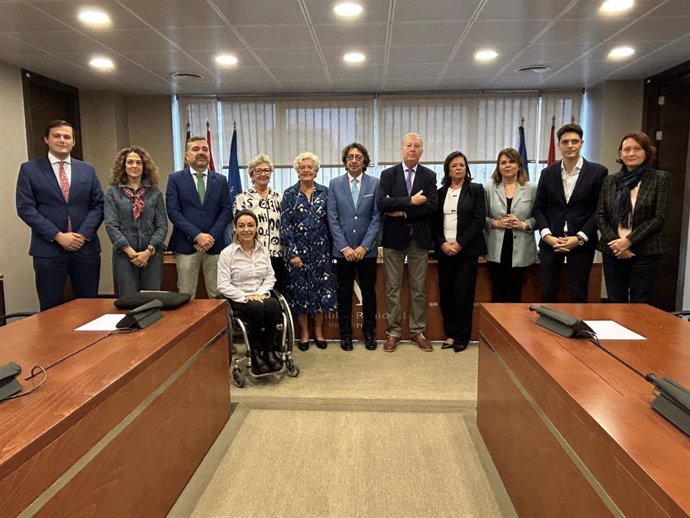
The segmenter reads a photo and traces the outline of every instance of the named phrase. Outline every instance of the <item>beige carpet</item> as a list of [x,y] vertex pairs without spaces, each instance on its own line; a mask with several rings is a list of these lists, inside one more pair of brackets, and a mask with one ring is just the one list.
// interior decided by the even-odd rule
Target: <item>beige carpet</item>
[[431,353],[423,353],[411,344],[403,344],[396,353],[372,352],[360,347],[347,354],[334,344],[324,351],[313,348],[305,353],[296,350],[295,358],[302,371],[298,377],[252,379],[244,389],[232,387],[231,398],[239,406],[173,509],[170,517],[427,517],[515,517],[515,513],[475,426],[477,346],[459,354],[437,348]]

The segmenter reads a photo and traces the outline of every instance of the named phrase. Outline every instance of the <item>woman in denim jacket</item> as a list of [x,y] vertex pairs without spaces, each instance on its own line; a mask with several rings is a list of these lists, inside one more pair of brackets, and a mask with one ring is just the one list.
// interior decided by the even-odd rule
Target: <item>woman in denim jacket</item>
[[136,145],[120,150],[112,168],[105,203],[105,227],[108,235],[113,244],[113,272],[116,286],[120,297],[142,290],[161,290],[164,243],[168,225],[163,196],[158,188],[159,173],[157,167],[146,150]]

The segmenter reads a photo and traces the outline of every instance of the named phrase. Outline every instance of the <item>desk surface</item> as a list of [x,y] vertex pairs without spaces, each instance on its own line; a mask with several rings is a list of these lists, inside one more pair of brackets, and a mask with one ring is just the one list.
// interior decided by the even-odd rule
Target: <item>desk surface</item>
[[[659,503],[668,497],[674,503],[664,507],[690,515],[690,492],[687,487],[690,471],[690,440],[649,406],[654,398],[651,385],[585,339],[566,339],[535,325],[537,314],[528,311],[527,305],[482,304],[482,318],[502,334],[506,344],[498,354],[513,368],[536,377],[561,399],[591,434],[592,441],[603,445]],[[688,322],[646,305],[608,304],[552,304],[554,308],[586,320],[613,320],[646,337],[644,341],[602,340],[602,345],[642,372],[670,377],[690,388],[690,326]],[[547,416],[555,420],[559,417]]]
[[0,328],[0,365],[12,360],[23,367],[19,380],[26,389],[32,387],[32,381],[24,381],[35,364],[47,367],[76,352],[73,356],[48,369],[48,377],[44,386],[34,393],[25,397],[0,403],[0,480],[43,448],[117,390],[163,355],[180,339],[211,318],[225,315],[224,302],[216,300],[194,300],[176,311],[165,311],[162,319],[150,327],[131,334],[112,335],[81,351],[77,351],[106,336],[108,332],[74,332],[75,328],[105,313],[125,313],[116,309],[111,299],[79,299]]

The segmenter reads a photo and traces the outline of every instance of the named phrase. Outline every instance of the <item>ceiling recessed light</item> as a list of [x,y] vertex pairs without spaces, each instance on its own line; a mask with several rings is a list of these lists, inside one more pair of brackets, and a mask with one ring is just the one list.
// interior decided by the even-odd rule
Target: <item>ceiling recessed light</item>
[[214,57],[217,64],[228,66],[235,65],[238,63],[238,59],[236,56],[229,54],[221,54]]
[[634,0],[607,0],[600,6],[599,11],[606,14],[619,13],[628,10],[632,8],[634,4]]
[[86,25],[93,27],[106,27],[111,25],[111,21],[109,15],[104,11],[96,9],[83,9],[78,12],[78,19]]
[[633,55],[635,51],[632,47],[624,46],[620,46],[622,47],[617,47],[613,49],[607,54],[610,59],[623,59],[629,57]]
[[499,54],[495,51],[490,49],[484,49],[486,50],[481,50],[475,53],[475,60],[484,62],[494,60]]
[[357,52],[348,52],[350,53],[346,53],[343,57],[343,60],[348,63],[361,63],[361,62],[365,61],[366,57],[363,53]]
[[334,7],[333,11],[339,16],[346,17],[355,17],[361,14],[363,10],[362,6],[356,3],[340,3]]
[[89,61],[89,65],[93,68],[103,71],[106,71],[114,69],[114,63],[110,58],[98,56],[93,58]]

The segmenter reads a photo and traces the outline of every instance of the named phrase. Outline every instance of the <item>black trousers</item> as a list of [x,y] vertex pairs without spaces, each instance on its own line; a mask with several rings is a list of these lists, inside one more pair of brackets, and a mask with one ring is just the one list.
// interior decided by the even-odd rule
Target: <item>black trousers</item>
[[510,267],[494,262],[487,262],[492,282],[492,302],[499,303],[512,303],[521,302],[521,293],[525,274],[527,267]]
[[457,343],[465,343],[469,342],[471,334],[478,260],[478,256],[464,256],[460,255],[450,256],[440,253],[438,257],[438,270],[440,297],[440,306],[443,318],[444,331],[447,337],[452,339]]
[[235,317],[241,319],[247,328],[250,350],[255,353],[264,352],[269,352],[277,350],[276,343],[277,331],[276,326],[281,322],[282,318],[280,305],[276,299],[272,298],[268,298],[261,301],[249,301],[245,303],[230,301],[231,306]]
[[341,338],[353,336],[352,327],[352,300],[355,277],[359,277],[359,285],[362,295],[363,317],[363,335],[375,336],[376,320],[376,257],[370,257],[357,262],[350,262],[343,258],[336,258],[336,265],[338,309],[340,334]]
[[270,259],[274,274],[276,278],[276,282],[274,288],[284,296],[286,295],[286,293],[288,282],[288,276],[286,268],[285,263],[282,257],[271,257]]
[[646,256],[635,256],[630,259],[618,259],[607,254],[603,254],[603,268],[608,300],[609,302],[630,303],[649,303],[654,293],[661,266],[661,254]]
[[69,275],[71,281],[75,298],[98,298],[98,292],[100,269],[100,254],[88,255],[63,250],[55,257],[34,257],[33,262],[37,292],[40,304],[40,310],[44,311],[63,303],[65,284]]
[[542,283],[542,293],[541,298],[542,302],[556,302],[563,265],[566,257],[568,258],[568,282],[570,298],[570,302],[588,302],[588,285],[594,257],[595,248],[582,249],[565,253],[556,253],[546,244],[544,248],[539,250],[540,268]]

